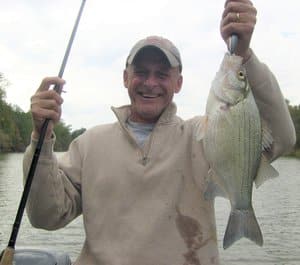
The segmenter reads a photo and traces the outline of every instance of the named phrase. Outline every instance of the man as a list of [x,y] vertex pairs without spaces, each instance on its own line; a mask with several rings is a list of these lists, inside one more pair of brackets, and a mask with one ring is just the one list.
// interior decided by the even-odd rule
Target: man
[[[48,90],[51,84],[58,84],[62,88],[64,81],[56,77],[46,78],[30,101],[34,125],[31,144],[28,148],[24,157],[24,175],[26,176],[39,134],[42,123],[46,117],[54,121],[48,129],[26,210],[33,226],[51,230],[63,227],[79,215],[83,214],[86,237],[82,251],[75,264],[88,265],[104,264],[123,265],[175,265],[198,265],[219,264],[216,230],[213,201],[204,200],[205,180],[209,167],[203,154],[201,142],[195,141],[196,126],[199,122],[200,116],[183,122],[176,114],[176,106],[172,101],[174,94],[180,92],[183,80],[181,74],[182,64],[179,52],[171,42],[163,38],[152,36],[138,42],[132,49],[127,59],[123,76],[124,86],[128,89],[131,105],[113,109],[118,121],[112,124],[101,125],[89,130],[72,142],[68,151],[58,162],[52,150],[55,139],[52,125],[60,119],[62,99],[59,94]],[[240,36],[236,53],[242,56],[252,89],[262,116],[268,121],[275,140],[268,157],[272,160],[291,148],[295,141],[295,132],[284,99],[281,94],[277,82],[266,66],[260,63],[249,47],[256,19],[256,10],[249,0],[227,0],[221,23],[221,34],[226,43],[232,32]]]

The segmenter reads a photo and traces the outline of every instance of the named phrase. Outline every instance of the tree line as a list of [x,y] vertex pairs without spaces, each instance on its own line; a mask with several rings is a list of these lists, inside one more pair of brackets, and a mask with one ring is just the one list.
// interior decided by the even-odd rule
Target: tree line
[[294,149],[291,153],[290,155],[295,156],[299,158],[300,158],[300,105],[295,106],[291,106],[289,103],[289,101],[287,101],[288,107],[294,124],[296,132],[296,144]]
[[[17,106],[8,104],[5,100],[6,93],[4,88],[8,87],[9,83],[4,77],[2,73],[0,73],[0,152],[23,152],[29,143],[32,129],[31,112],[25,112]],[[54,130],[56,135],[56,140],[54,148],[55,151],[66,151],[71,141],[85,131],[84,127],[73,132],[70,125],[66,125],[62,120],[55,126]],[[291,106],[287,100],[288,107],[296,129],[297,141],[294,151],[290,155],[300,157],[300,105],[296,106]]]
[[[18,106],[9,104],[5,101],[6,95],[5,89],[9,86],[8,82],[5,78],[1,72],[0,75],[0,153],[13,152],[24,152],[25,148],[29,143],[32,130],[31,112],[25,112]],[[73,131],[72,130],[70,125],[66,125],[62,120],[55,126],[54,131],[56,135],[56,140],[54,148],[55,151],[66,151],[71,141],[76,137],[83,133],[86,130],[83,128]]]

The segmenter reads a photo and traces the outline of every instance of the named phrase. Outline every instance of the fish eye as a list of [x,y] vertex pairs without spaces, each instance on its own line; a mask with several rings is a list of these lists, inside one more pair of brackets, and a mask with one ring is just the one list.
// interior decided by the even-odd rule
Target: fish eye
[[245,76],[243,72],[241,71],[239,71],[238,74],[238,79],[242,81],[246,80],[245,79]]

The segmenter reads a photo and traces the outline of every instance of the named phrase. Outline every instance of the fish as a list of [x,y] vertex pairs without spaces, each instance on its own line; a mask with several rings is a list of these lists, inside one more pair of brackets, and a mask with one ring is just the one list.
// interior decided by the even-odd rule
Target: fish
[[[249,239],[254,242],[259,246],[263,246],[263,236],[254,211],[252,203],[252,198],[253,182],[256,182],[257,188],[267,179],[278,176],[278,172],[271,166],[267,158],[264,156],[263,151],[271,148],[273,140],[270,130],[264,127],[265,123],[262,120],[250,86],[246,71],[242,64],[243,58],[237,55],[226,53],[221,63],[220,68],[212,82],[206,106],[206,114],[203,119],[198,128],[197,137],[197,141],[203,141],[203,150],[210,167],[208,174],[209,183],[205,195],[205,199],[214,198],[215,193],[228,198],[231,206],[231,210],[223,240],[223,248],[226,249],[235,242],[244,237]],[[267,132],[264,136],[264,131]]]

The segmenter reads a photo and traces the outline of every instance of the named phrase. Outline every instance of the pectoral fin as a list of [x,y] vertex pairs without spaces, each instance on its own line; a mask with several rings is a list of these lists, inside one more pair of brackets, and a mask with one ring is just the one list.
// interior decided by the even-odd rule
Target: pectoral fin
[[276,169],[272,166],[270,164],[266,157],[263,154],[262,156],[259,168],[258,169],[257,175],[255,179],[255,182],[256,188],[259,188],[266,180],[274,178],[278,176],[279,174]]
[[198,123],[196,129],[196,141],[200,142],[204,137],[207,129],[208,120],[208,116],[203,116],[199,122]]
[[224,189],[217,180],[217,177],[212,169],[210,169],[208,173],[208,180],[206,189],[204,193],[204,198],[207,200],[212,200],[216,198],[214,197],[220,196],[218,197],[228,198],[228,197]]

